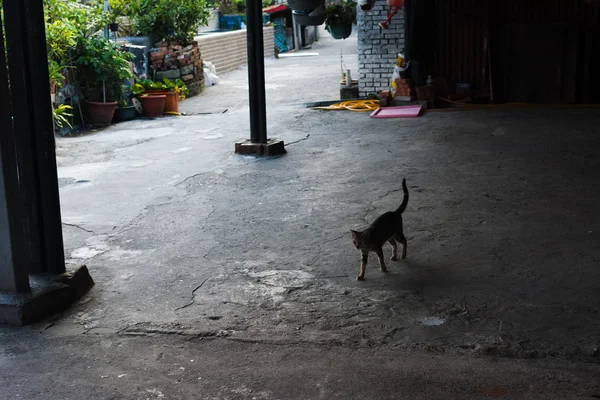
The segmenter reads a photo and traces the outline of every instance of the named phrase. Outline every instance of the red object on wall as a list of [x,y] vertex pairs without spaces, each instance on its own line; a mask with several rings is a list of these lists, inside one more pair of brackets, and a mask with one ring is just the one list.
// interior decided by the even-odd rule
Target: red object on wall
[[402,8],[404,5],[404,0],[387,0],[387,4],[389,8]]
[[398,10],[404,6],[404,0],[386,0],[389,10],[387,19],[383,22],[378,25],[383,29],[387,29],[392,18],[397,12]]

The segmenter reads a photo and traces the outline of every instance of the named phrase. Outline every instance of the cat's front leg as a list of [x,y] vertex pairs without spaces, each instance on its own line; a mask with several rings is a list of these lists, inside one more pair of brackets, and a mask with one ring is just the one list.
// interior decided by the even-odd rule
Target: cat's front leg
[[379,260],[380,268],[382,272],[387,272],[387,269],[385,263],[382,247],[377,250],[377,255]]
[[357,280],[364,280],[364,277],[367,263],[368,259],[368,251],[361,251],[361,262],[359,276],[358,274]]

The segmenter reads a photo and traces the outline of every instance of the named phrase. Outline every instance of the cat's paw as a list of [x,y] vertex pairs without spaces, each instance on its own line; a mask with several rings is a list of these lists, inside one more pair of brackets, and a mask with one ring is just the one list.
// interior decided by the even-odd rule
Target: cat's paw
[[397,256],[394,256],[390,257],[390,260],[395,261],[399,260],[398,259],[398,257]]
[[361,275],[357,276],[357,281],[364,281],[364,276],[359,276]]

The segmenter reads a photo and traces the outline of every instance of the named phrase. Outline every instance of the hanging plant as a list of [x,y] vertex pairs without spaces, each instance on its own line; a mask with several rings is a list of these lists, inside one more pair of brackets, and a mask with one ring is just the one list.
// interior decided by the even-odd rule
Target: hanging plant
[[352,26],[354,18],[354,10],[356,7],[356,2],[342,0],[339,4],[331,2],[326,6],[326,29],[334,39],[344,39],[350,36],[352,31]]

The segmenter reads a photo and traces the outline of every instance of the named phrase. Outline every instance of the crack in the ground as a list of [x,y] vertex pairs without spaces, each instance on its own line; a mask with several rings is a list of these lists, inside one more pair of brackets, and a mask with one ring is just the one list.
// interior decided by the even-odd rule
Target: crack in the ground
[[302,141],[306,140],[310,137],[310,133],[304,137],[300,139],[290,142],[286,143],[286,147],[287,146],[298,143]]
[[173,311],[177,311],[188,307],[194,304],[195,302],[195,292],[201,288],[211,277],[208,277],[205,279],[192,291],[191,296],[191,302],[180,307],[178,307]]
[[62,222],[62,225],[73,227],[81,230],[91,234],[97,235],[97,233],[93,231],[82,227],[76,224],[66,223],[67,222]]

